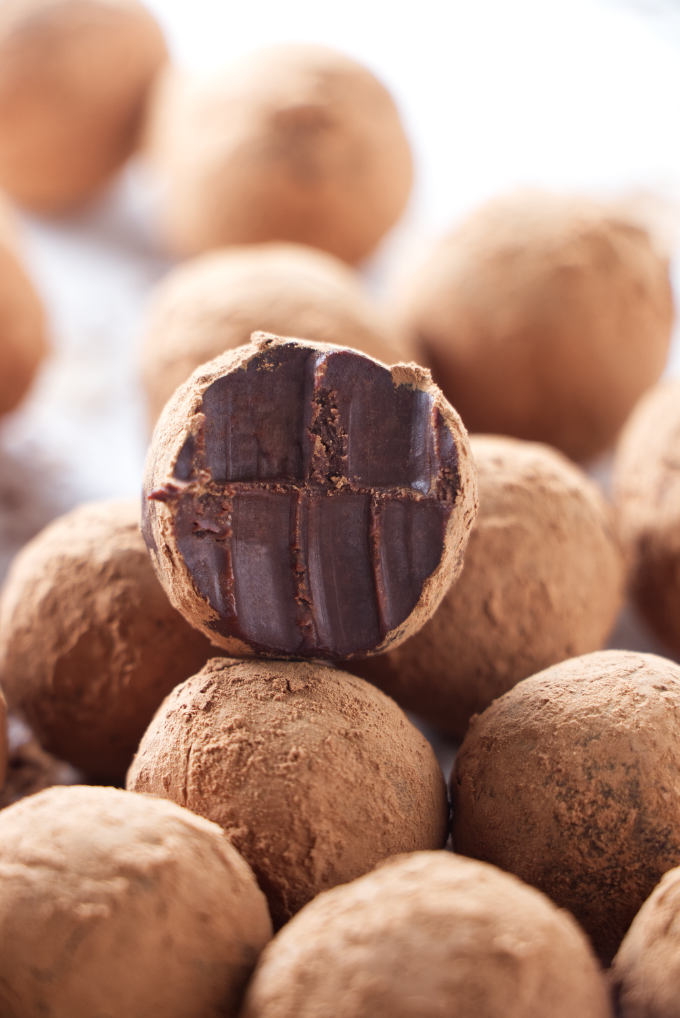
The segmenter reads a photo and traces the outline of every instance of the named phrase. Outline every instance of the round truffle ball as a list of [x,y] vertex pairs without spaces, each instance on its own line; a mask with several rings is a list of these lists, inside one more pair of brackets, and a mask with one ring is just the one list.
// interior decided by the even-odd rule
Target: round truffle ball
[[642,399],[623,432],[616,454],[614,469],[614,490],[622,536],[631,554],[635,600],[650,626],[676,656],[680,657],[680,378],[658,386]]
[[457,757],[451,781],[454,849],[495,864],[546,892],[557,904],[574,912],[604,960],[610,961],[636,912],[664,872],[680,862],[680,666],[657,656],[620,651],[604,651],[568,660],[521,682],[473,720]]
[[622,1018],[680,1018],[680,867],[667,872],[639,911],[622,942],[613,963],[611,974],[618,1015]]
[[105,184],[134,149],[149,88],[167,53],[162,33],[153,16],[136,0],[5,0],[0,8],[0,184],[20,203],[40,213],[60,213],[90,198]]
[[587,459],[609,447],[639,396],[660,377],[667,359],[673,320],[673,304],[668,259],[644,228],[628,219],[622,209],[581,198],[531,192],[510,194],[484,205],[435,246],[427,262],[413,280],[399,317],[426,364],[471,431],[507,434],[550,443],[577,460]]
[[49,789],[0,812],[0,1008],[3,1018],[92,1018],[97,1014],[109,1018],[197,1018],[236,1018],[246,979],[272,932],[265,901],[248,867],[218,828],[177,805],[115,789],[77,786]]
[[154,574],[139,528],[139,507],[134,501],[85,504],[53,522],[23,548],[12,565],[0,600],[0,673],[9,703],[23,714],[46,749],[98,779],[120,780],[124,775],[143,732],[166,693],[202,666],[215,649],[171,607]]
[[433,617],[415,635],[388,653],[350,664],[351,670],[376,683],[405,708],[414,711],[438,729],[461,739],[471,717],[521,680],[556,662],[603,647],[622,605],[625,573],[622,551],[613,525],[612,512],[596,485],[563,456],[549,447],[510,438],[471,436],[471,447],[478,474],[480,507],[465,554],[462,574],[451,586]]
[[127,788],[167,797],[218,823],[252,867],[268,901],[275,926],[280,926],[317,893],[365,873],[383,859],[401,852],[443,847],[448,833],[448,807],[442,773],[430,746],[391,699],[358,678],[316,662],[238,661],[223,658],[210,660],[203,670],[168,695],[144,736],[128,774]]
[[295,241],[324,249],[353,264],[369,254],[404,210],[412,185],[413,169],[409,144],[391,95],[369,70],[343,54],[319,46],[295,44],[260,50],[216,74],[191,80],[168,74],[155,92],[148,147],[161,187],[160,228],[173,251],[184,256],[225,245],[280,240]]
[[[14,221],[4,199],[0,197],[0,415],[13,410],[24,397],[47,350],[45,315],[41,301],[22,263]],[[3,69],[0,64],[0,78]]]
[[152,420],[156,419],[168,399],[200,364],[249,341],[253,331],[264,330],[278,335],[302,337],[324,343],[347,344],[387,364],[403,359],[401,345],[370,300],[359,279],[344,263],[318,250],[294,244],[271,244],[240,247],[209,254],[174,269],[154,293],[147,318],[142,347],[142,374]]
[[243,1018],[317,1018],[321,1015],[340,1014],[345,1018],[441,1018],[444,1014],[464,1018],[575,1018],[611,1018],[605,982],[584,935],[570,915],[555,908],[543,895],[493,867],[443,852],[419,852],[385,863],[374,872],[320,895],[286,926],[264,950],[247,991]]

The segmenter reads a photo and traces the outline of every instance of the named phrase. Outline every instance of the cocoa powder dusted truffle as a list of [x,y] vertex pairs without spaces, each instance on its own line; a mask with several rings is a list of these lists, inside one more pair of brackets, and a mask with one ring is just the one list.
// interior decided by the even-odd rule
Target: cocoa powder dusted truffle
[[559,905],[570,909],[582,924],[602,958],[610,961],[634,916],[663,873],[680,862],[680,666],[658,656],[620,651],[606,651],[571,659],[522,681],[473,720],[457,757],[451,781],[453,804],[453,840],[455,850],[495,864],[543,890]]
[[216,826],[171,803],[114,789],[77,786],[50,789],[0,812],[0,1012],[4,1018],[93,1018],[96,1014],[113,1018],[236,1018],[246,981],[259,953],[271,936],[271,925],[264,899],[249,868]]
[[421,852],[390,861],[368,875],[319,896],[286,926],[264,950],[247,991],[242,1018],[315,1018],[331,1014],[349,1018],[438,1018],[449,1014],[461,1018],[610,1018],[611,1012],[604,980],[582,931],[568,914],[557,909],[541,894],[492,867],[443,852]]
[[143,339],[142,374],[152,421],[156,420],[166,401],[200,364],[249,341],[253,331],[258,330],[351,346],[388,364],[402,359],[400,344],[368,297],[357,275],[342,262],[323,252],[295,244],[265,244],[239,247],[210,254],[180,266],[170,273],[152,297]]
[[218,823],[252,867],[268,900],[274,924],[279,926],[319,892],[369,871],[380,860],[403,851],[443,847],[448,834],[448,807],[442,774],[430,745],[389,698],[360,679],[317,662],[236,661],[222,658],[210,661],[201,672],[174,690],[166,699],[145,734],[129,772],[127,786],[133,790],[165,796]]
[[558,661],[602,647],[623,603],[624,560],[613,524],[612,511],[594,483],[564,457],[549,447],[510,438],[471,436],[471,447],[478,474],[480,507],[466,552],[462,575],[450,587],[435,614],[417,634],[386,654],[351,663],[352,670],[376,683],[404,707],[415,712],[439,730],[462,739],[471,716],[522,679]]
[[144,533],[157,573],[173,604],[196,626],[231,653],[340,659],[381,650],[404,639],[432,615],[448,584],[458,572],[476,508],[476,482],[465,431],[459,417],[432,383],[429,373],[415,365],[385,366],[350,349],[256,334],[253,342],[201,366],[168,402],[153,435],[144,482]]
[[167,55],[161,30],[149,12],[136,0],[4,0],[0,8],[0,183],[18,202],[41,213],[60,213],[87,200],[103,186],[134,149],[150,83]]
[[162,189],[160,227],[172,250],[184,256],[227,245],[280,240],[295,241],[324,249],[353,264],[369,254],[404,210],[412,185],[413,169],[409,144],[392,96],[369,70],[347,56],[324,47],[295,44],[259,50],[218,73],[189,80],[168,74],[155,92],[148,146]]
[[680,1018],[680,868],[676,867],[665,874],[636,916],[623,940],[612,965],[611,976],[618,1015],[622,1018]]
[[551,443],[575,459],[587,459],[609,447],[639,396],[660,377],[667,359],[673,320],[673,304],[667,254],[656,246],[652,235],[621,208],[581,198],[529,191],[509,194],[483,206],[435,246],[403,301],[402,318],[419,351],[418,359],[432,367],[434,376],[471,431],[507,434]]
[[145,728],[164,696],[179,682],[195,672],[211,654],[209,642],[174,611],[156,579],[139,531],[138,508],[131,500],[85,504],[52,523],[18,553],[8,576],[0,599],[0,675],[9,703],[22,712],[45,748],[96,778],[121,780]]
[[659,385],[641,400],[624,431],[617,450],[614,469],[614,489],[622,535],[631,554],[634,596],[649,625],[665,642],[674,655],[680,657],[680,380],[675,379]]

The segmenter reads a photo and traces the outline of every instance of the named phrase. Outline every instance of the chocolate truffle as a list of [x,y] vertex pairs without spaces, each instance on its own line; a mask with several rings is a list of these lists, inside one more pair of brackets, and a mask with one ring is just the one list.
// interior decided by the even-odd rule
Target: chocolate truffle
[[242,1018],[317,1018],[331,1014],[349,1018],[492,1018],[611,1018],[604,980],[583,933],[568,914],[555,908],[543,895],[493,867],[443,852],[419,852],[385,863],[374,872],[317,897],[264,950],[247,991]]
[[680,867],[668,871],[639,911],[622,942],[613,963],[611,975],[618,1015],[622,1018],[680,1018]]
[[498,865],[546,892],[558,905],[570,909],[588,933],[598,953],[609,962],[638,909],[666,870],[680,863],[680,666],[658,656],[620,651],[604,651],[568,660],[521,682],[473,720],[459,752],[451,781],[454,849]]
[[143,732],[164,696],[178,683],[196,671],[213,652],[207,640],[176,614],[156,579],[139,531],[138,508],[132,500],[85,504],[52,523],[19,552],[7,578],[0,603],[0,672],[9,704],[22,712],[46,749],[98,779],[121,780]]
[[[14,220],[4,199],[0,196],[0,415],[13,410],[24,397],[47,350],[45,315],[42,304],[22,263]],[[3,69],[0,64],[0,78]]]
[[576,459],[587,459],[609,447],[639,396],[660,377],[667,359],[673,320],[673,305],[668,259],[647,230],[630,220],[623,208],[576,197],[531,192],[503,196],[480,208],[436,245],[404,300],[401,319],[447,397],[456,406],[471,431],[500,433],[547,442]]
[[476,508],[476,482],[465,429],[424,368],[400,364],[389,368],[351,349],[257,334],[252,342],[203,365],[176,391],[158,422],[149,452],[144,487],[144,533],[157,573],[174,606],[229,653],[340,659],[356,654],[379,651],[406,638],[432,615],[448,584],[458,572]]
[[135,0],[4,0],[0,8],[0,184],[20,203],[40,213],[59,213],[88,199],[103,186],[134,149],[150,84],[167,54],[161,30],[149,12]]
[[142,373],[152,420],[156,420],[168,398],[196,367],[222,353],[248,342],[253,331],[258,330],[351,346],[388,364],[403,359],[400,343],[371,302],[358,277],[344,263],[323,252],[295,244],[266,244],[240,247],[209,254],[174,269],[155,292],[147,318],[143,340]]
[[668,646],[675,656],[680,657],[680,378],[658,386],[643,398],[625,428],[617,450],[614,469],[614,489],[622,535],[631,554],[634,597],[646,620],[654,631]]
[[0,788],[2,788],[5,779],[7,766],[8,754],[7,721],[7,713],[6,700],[0,687]]
[[268,900],[274,924],[279,926],[319,892],[367,872],[382,859],[400,852],[443,847],[448,834],[448,809],[444,781],[432,748],[392,700],[360,679],[318,662],[238,661],[223,658],[210,660],[200,673],[176,688],[165,700],[145,734],[128,774],[129,789],[165,796],[218,823],[252,867]]
[[596,485],[572,463],[550,447],[509,438],[472,435],[471,446],[478,473],[480,509],[471,534],[460,578],[450,587],[435,614],[417,634],[386,654],[353,663],[350,669],[378,684],[404,707],[412,710],[440,730],[462,739],[471,716],[522,679],[561,660],[603,647],[623,602],[624,564],[610,509]]
[[55,785],[71,785],[83,783],[83,775],[69,764],[59,760],[42,749],[28,727],[15,715],[9,715],[7,729],[8,738],[7,767],[4,785],[0,787],[0,810],[28,796]]
[[148,148],[162,188],[160,226],[171,249],[183,256],[226,245],[279,240],[295,241],[324,249],[353,264],[369,254],[404,210],[412,185],[413,169],[409,144],[391,95],[369,70],[343,54],[319,46],[293,44],[259,50],[218,73],[188,80],[175,74],[166,75],[154,94]]
[[236,1018],[246,980],[272,930],[265,902],[249,868],[217,827],[177,805],[115,789],[77,786],[49,789],[0,812],[0,1012],[4,1018],[132,1018]]

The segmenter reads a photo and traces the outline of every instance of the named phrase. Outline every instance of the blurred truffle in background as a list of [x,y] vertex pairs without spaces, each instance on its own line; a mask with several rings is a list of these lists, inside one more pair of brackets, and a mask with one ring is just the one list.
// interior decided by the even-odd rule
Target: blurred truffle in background
[[392,96],[368,69],[347,56],[322,46],[291,44],[262,49],[209,76],[191,78],[171,72],[162,78],[155,92],[148,137],[149,153],[160,183],[159,229],[173,252],[185,256],[226,245],[281,240],[295,241],[324,249],[353,264],[368,255],[403,213],[411,190],[413,171],[411,150]]
[[435,378],[472,432],[500,433],[550,443],[577,460],[586,460],[609,448],[640,395],[662,375],[668,356],[674,315],[668,256],[661,243],[623,203],[604,203],[581,197],[522,190],[493,200],[478,209],[434,246],[428,259],[412,279],[402,303],[401,319],[422,361],[432,367]]
[[459,578],[453,583],[435,614],[420,631],[395,649],[369,660],[348,662],[349,669],[368,679],[440,731],[462,739],[470,719],[516,683],[543,668],[576,655],[602,648],[623,604],[625,576],[624,559],[614,524],[613,512],[598,488],[577,466],[548,446],[495,436],[471,436],[471,446],[478,473],[480,504]]
[[154,17],[136,0],[5,0],[0,7],[0,183],[15,200],[30,209],[43,214],[63,213],[93,197],[131,154],[137,143],[150,84],[167,55],[163,34]]
[[[23,265],[19,247],[20,243],[13,216],[4,198],[0,197],[0,415],[14,409],[24,397],[47,350],[45,313],[40,299]],[[0,63],[0,78],[3,72]]]
[[404,357],[397,330],[391,328],[371,300],[359,276],[343,262],[326,253],[303,245],[281,243],[243,246],[207,254],[174,269],[153,293],[144,330],[141,363],[151,422],[155,421],[170,395],[199,365],[249,341],[252,333],[258,331],[353,347],[390,365]]

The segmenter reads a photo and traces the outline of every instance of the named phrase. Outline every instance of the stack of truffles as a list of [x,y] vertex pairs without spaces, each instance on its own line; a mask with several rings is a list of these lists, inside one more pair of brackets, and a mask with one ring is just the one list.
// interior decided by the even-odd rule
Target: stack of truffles
[[[159,244],[190,261],[173,268],[151,296],[138,366],[152,433],[139,500],[82,503],[49,524],[16,554],[0,600],[0,1018],[538,1018],[680,1018],[680,386],[659,382],[668,357],[674,315],[667,251],[654,230],[625,204],[527,190],[495,198],[441,239],[385,308],[372,301],[355,269],[399,218],[411,192],[414,159],[393,98],[369,70],[342,54],[316,46],[290,45],[261,51],[211,76],[191,78],[170,65],[161,29],[137,0],[7,0],[0,10],[0,184],[15,201],[41,215],[60,216],[94,199],[140,145],[157,188],[156,231]],[[23,266],[12,212],[0,208],[0,415],[15,411],[48,354],[45,310]],[[605,648],[628,594],[670,656]],[[447,784],[432,745],[404,710],[459,749]],[[595,456],[614,451],[613,503],[586,469]]]

